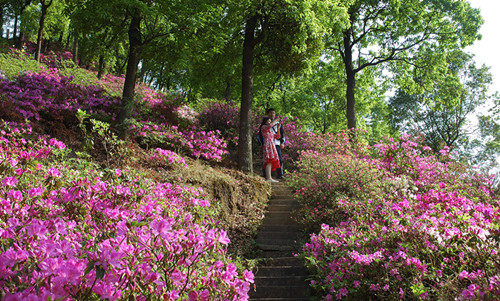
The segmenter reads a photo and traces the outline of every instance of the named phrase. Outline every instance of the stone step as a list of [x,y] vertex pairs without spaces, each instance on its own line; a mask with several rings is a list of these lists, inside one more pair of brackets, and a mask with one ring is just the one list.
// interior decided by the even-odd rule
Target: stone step
[[269,211],[266,213],[266,217],[269,218],[289,218],[293,216],[292,212],[288,210],[282,210],[278,211],[276,210],[272,210],[274,211]]
[[274,211],[284,211],[286,210],[291,211],[296,210],[300,208],[300,204],[299,206],[298,202],[280,203],[276,203],[272,201],[271,201],[267,207],[267,211],[271,212]]
[[277,296],[281,298],[287,298],[283,300],[289,300],[289,298],[307,298],[309,294],[308,286],[257,286],[254,294],[260,298],[271,298]]
[[298,231],[259,231],[259,232],[256,239],[288,239],[293,241],[298,240],[302,238],[302,233]]
[[298,251],[296,250],[261,250],[262,258],[276,258],[289,257],[294,256],[298,254]]
[[284,276],[303,276],[308,275],[307,270],[302,266],[259,266],[254,272],[255,277],[274,277],[278,278]]
[[278,212],[267,212],[264,217],[263,224],[282,224],[286,225],[297,224],[297,221],[294,220],[293,217],[290,212],[286,212],[282,213]]
[[296,239],[271,239],[259,238],[254,241],[256,242],[258,246],[264,245],[265,246],[269,246],[273,245],[278,246],[288,246],[292,248],[290,249],[297,249],[299,248],[299,244],[298,244]]
[[301,230],[302,228],[300,224],[296,223],[290,224],[274,223],[273,221],[269,220],[264,223],[260,226],[259,231],[266,232],[298,232],[302,233]]
[[263,251],[283,251],[298,252],[299,250],[300,249],[296,246],[290,245],[285,245],[277,244],[271,243],[273,244],[257,244],[258,248]]
[[271,199],[268,204],[268,206],[275,205],[283,205],[296,206],[300,206],[300,203],[296,200],[288,198],[289,199]]
[[286,199],[294,199],[293,195],[292,195],[288,193],[279,193],[273,192],[271,195],[271,199],[279,200]]
[[[261,266],[302,266],[304,261],[300,258],[295,256],[285,256],[287,257],[282,257],[270,258],[266,260],[263,261]],[[300,276],[295,276],[298,277]]]
[[263,297],[265,298],[251,298],[248,300],[254,301],[252,300],[259,301],[309,301],[312,299],[308,298],[269,298]]
[[261,225],[255,242],[262,251],[261,255],[263,260],[258,268],[254,269],[255,281],[255,291],[250,292],[250,300],[270,301],[275,300],[309,301],[309,283],[307,280],[308,275],[307,271],[304,267],[302,259],[295,256],[301,247],[300,241],[303,241],[303,235],[302,226],[296,222],[293,218],[297,214],[295,212],[300,209],[300,205],[298,201],[294,199],[292,193],[285,183],[281,182],[272,184],[273,190],[262,225]]

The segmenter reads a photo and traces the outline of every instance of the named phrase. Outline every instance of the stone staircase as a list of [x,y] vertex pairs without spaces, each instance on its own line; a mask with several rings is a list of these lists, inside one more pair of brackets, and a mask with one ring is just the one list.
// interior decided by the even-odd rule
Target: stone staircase
[[273,192],[264,221],[259,230],[256,240],[257,245],[262,251],[262,263],[254,270],[255,280],[255,291],[250,292],[250,300],[270,301],[273,300],[294,300],[299,301],[311,300],[309,296],[309,287],[306,279],[308,274],[302,263],[301,259],[294,256],[300,249],[302,232],[299,224],[292,220],[293,211],[299,207],[298,203],[293,197],[287,186],[282,182],[277,183],[272,183],[273,187]]

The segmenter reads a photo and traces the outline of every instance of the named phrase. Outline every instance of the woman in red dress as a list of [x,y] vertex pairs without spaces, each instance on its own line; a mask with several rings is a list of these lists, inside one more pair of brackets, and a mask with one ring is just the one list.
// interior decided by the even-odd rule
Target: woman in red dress
[[264,117],[260,128],[263,138],[263,164],[265,169],[265,173],[267,181],[274,182],[279,182],[271,178],[271,171],[273,171],[280,167],[280,163],[278,154],[276,148],[275,143],[275,139],[279,139],[279,132],[276,134],[273,133],[271,129],[273,126],[281,121],[281,119],[276,119],[273,121],[268,117]]

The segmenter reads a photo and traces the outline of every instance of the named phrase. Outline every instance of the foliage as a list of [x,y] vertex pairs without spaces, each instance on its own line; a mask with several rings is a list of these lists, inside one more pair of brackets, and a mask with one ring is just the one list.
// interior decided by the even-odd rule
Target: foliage
[[254,276],[248,271],[239,272],[226,253],[226,246],[229,242],[225,231],[216,227],[209,202],[200,188],[183,187],[167,183],[156,183],[141,175],[118,169],[112,174],[106,174],[94,169],[77,169],[68,156],[69,151],[61,141],[29,135],[33,130],[28,126],[2,122],[0,150],[0,171],[2,179],[0,187],[1,215],[0,262],[0,295],[7,300],[31,298],[70,299],[77,300],[99,298],[114,300],[140,296],[147,298],[174,300],[179,298],[204,300],[223,299],[247,300],[249,288]]
[[487,99],[487,87],[491,82],[491,76],[485,66],[481,68],[476,67],[470,55],[460,52],[452,52],[447,55],[448,67],[443,69],[442,79],[435,82],[434,86],[420,94],[410,95],[400,91],[390,99],[390,105],[392,109],[390,120],[392,125],[402,132],[406,132],[412,135],[425,134],[426,141],[436,152],[444,145],[453,148],[465,147],[467,143],[466,138],[472,134],[468,120]]
[[[443,58],[448,50],[460,49],[473,43],[479,36],[479,27],[483,22],[477,9],[473,9],[467,1],[442,0],[409,0],[371,1],[357,0],[350,3],[347,9],[351,25],[340,34],[336,34],[328,36],[326,58],[334,61],[339,59],[344,65],[346,84],[346,108],[348,128],[356,128],[356,95],[361,91],[356,86],[357,77],[366,70],[376,68],[380,70],[388,68],[393,76],[390,82],[409,91],[415,91],[423,86],[431,84],[436,77],[439,69],[445,62]],[[423,74],[432,75],[427,77],[425,82],[419,80]]]
[[[86,86],[96,85],[98,82],[95,74],[77,66],[71,61],[72,55],[70,52],[52,52],[41,55],[41,62],[38,62],[31,57],[27,51],[14,49],[10,48],[8,53],[4,54],[0,53],[0,70],[4,71],[4,76],[11,80],[16,76],[24,72],[39,72],[42,66],[46,69],[57,68],[61,76],[68,77],[74,77],[73,82]],[[28,43],[29,47],[33,43]]]
[[113,119],[116,115],[116,109],[115,107],[119,100],[105,95],[102,88],[95,86],[84,87],[71,82],[75,78],[60,76],[58,69],[53,68],[48,71],[42,66],[41,73],[35,73],[27,72],[16,77],[13,81],[3,80],[0,84],[0,90],[5,96],[5,100],[1,103],[4,114],[8,114],[12,117],[16,116],[17,120],[39,120],[41,115],[48,116],[65,122],[70,124],[75,122],[75,113],[79,108],[89,111],[89,113],[97,115],[104,119]]
[[389,139],[371,148],[361,142],[354,149],[346,136],[341,136],[324,139],[329,147],[302,153],[298,171],[291,175],[290,185],[295,189],[298,199],[305,207],[302,215],[310,228],[319,230],[304,247],[302,255],[314,276],[311,284],[322,298],[327,300],[342,299],[354,300],[373,298],[388,300],[449,299],[494,299],[500,297],[500,263],[498,251],[500,240],[499,199],[493,193],[490,179],[470,171],[450,158],[448,148],[435,153],[428,147],[420,145],[408,136],[401,137],[399,141]]
[[147,148],[162,148],[171,150],[175,152],[181,152],[195,158],[201,158],[208,160],[221,161],[228,152],[226,149],[227,145],[225,141],[220,135],[220,131],[207,131],[199,130],[195,127],[190,128],[184,130],[180,129],[176,126],[172,126],[168,124],[145,122],[134,122],[131,126],[131,136],[141,144]]

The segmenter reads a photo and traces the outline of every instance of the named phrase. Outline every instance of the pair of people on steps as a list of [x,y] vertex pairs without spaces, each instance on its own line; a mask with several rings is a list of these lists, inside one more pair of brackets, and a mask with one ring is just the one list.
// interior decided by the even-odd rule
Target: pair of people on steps
[[268,109],[259,130],[259,134],[262,138],[263,156],[263,174],[267,181],[274,182],[279,182],[271,178],[271,172],[276,170],[278,179],[283,179],[283,164],[282,160],[281,149],[285,142],[285,138],[281,118],[276,118],[276,113],[274,109]]

